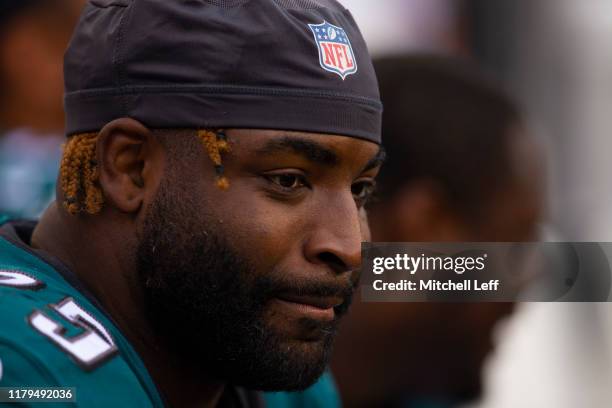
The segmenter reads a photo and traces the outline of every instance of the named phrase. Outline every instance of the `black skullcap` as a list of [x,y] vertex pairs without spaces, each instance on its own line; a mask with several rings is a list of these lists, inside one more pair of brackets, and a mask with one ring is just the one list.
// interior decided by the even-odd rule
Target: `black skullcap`
[[380,143],[381,107],[375,75],[366,45],[351,14],[335,0],[91,0],[85,9],[65,57],[67,134],[97,131],[110,121],[122,117],[132,117],[152,128],[245,128],[278,129],[347,135]]

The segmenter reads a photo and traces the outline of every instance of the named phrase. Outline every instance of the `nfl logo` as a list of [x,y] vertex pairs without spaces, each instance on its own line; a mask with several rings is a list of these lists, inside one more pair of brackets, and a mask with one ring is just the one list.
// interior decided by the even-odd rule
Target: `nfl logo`
[[323,69],[338,75],[344,80],[349,75],[357,72],[357,62],[349,39],[344,29],[325,22],[321,24],[308,24],[313,33],[318,48],[320,64]]

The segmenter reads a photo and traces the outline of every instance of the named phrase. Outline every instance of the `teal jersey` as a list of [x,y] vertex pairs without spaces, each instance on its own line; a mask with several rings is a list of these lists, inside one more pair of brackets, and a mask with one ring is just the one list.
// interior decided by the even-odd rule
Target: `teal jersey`
[[71,407],[164,407],[162,401],[143,363],[125,338],[108,317],[70,284],[50,265],[4,237],[0,237],[0,361],[2,368],[0,387],[75,387],[77,403],[49,403],[44,406]]
[[[0,229],[0,387],[22,388],[43,387],[68,387],[76,389],[76,403],[45,403],[44,407],[164,407],[164,403],[145,366],[128,341],[92,297],[85,294],[69,271],[55,261],[32,250],[20,240],[15,229],[10,225]],[[339,398],[330,375],[326,373],[314,386],[301,393],[269,393],[263,397],[253,392],[236,391],[230,406],[242,407],[333,408],[339,406]],[[37,402],[20,406],[40,406]]]
[[286,392],[266,393],[265,396],[266,407],[271,408],[282,408],[286,407],[299,408],[341,408],[341,401],[331,374],[330,372],[326,372],[313,386],[302,392],[296,392],[292,393]]

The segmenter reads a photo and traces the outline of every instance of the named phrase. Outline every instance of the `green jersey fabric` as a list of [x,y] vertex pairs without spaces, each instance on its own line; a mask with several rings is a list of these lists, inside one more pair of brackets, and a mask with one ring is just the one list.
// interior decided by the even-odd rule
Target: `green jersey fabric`
[[[164,407],[163,403],[144,365],[128,342],[111,321],[86,298],[72,286],[51,266],[32,254],[25,251],[3,237],[0,241],[0,357],[2,368],[1,387],[76,387],[77,404],[48,403],[44,406],[71,407]],[[34,327],[32,317],[43,316],[41,322],[52,326],[54,322],[62,333],[57,334],[73,344],[63,347],[59,343],[60,337],[46,335]],[[84,312],[72,322],[56,310],[62,302],[77,305]],[[94,319],[105,329],[106,334],[84,320],[85,313]]]
[[[13,225],[9,224],[0,229],[0,387],[76,387],[76,403],[44,403],[44,407],[164,407],[164,403],[141,359],[112,321],[102,310],[94,298],[86,293],[67,269],[56,261],[30,249],[22,241]],[[341,405],[331,376],[328,372],[314,386],[301,393],[271,393],[265,395],[232,387],[225,393],[221,406],[242,407],[334,408]],[[39,407],[39,402],[17,406]],[[7,220],[0,216],[0,225]],[[31,224],[29,233],[35,224]],[[29,242],[29,237],[22,240]]]
[[304,391],[291,393],[285,392],[265,393],[266,408],[282,408],[286,407],[297,408],[309,408],[313,407],[320,408],[341,408],[341,401],[338,393],[331,373],[326,372],[318,381],[315,385]]

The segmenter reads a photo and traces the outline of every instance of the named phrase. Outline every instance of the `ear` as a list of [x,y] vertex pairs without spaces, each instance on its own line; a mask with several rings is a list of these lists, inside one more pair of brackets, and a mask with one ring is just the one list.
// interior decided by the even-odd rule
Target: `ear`
[[465,232],[458,213],[451,206],[442,188],[433,182],[423,181],[409,184],[399,191],[394,200],[392,211],[396,218],[397,234],[403,236],[403,241],[426,242],[437,242],[462,240]]
[[136,120],[128,118],[121,118],[108,123],[99,134],[96,148],[100,175],[100,184],[104,194],[107,205],[113,206],[121,212],[128,213],[136,213],[142,208],[147,196],[153,195],[151,191],[156,189],[159,182],[161,164],[160,146],[149,129]]

